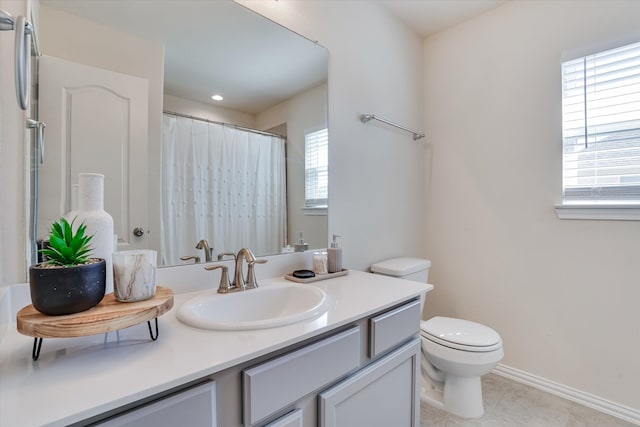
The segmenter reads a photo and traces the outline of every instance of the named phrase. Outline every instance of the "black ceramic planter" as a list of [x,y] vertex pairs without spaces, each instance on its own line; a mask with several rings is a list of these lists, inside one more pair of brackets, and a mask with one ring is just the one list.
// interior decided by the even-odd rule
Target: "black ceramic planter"
[[44,268],[37,265],[29,267],[31,299],[34,307],[43,314],[52,315],[60,315],[71,314],[87,310],[98,304],[103,298],[105,294],[106,270],[106,261],[100,258],[99,262],[72,267],[50,268]]

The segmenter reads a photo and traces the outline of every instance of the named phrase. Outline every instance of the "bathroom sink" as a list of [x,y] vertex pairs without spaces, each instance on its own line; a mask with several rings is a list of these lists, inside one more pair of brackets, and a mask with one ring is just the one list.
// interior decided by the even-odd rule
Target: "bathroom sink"
[[226,294],[210,293],[199,295],[182,304],[177,314],[178,319],[185,324],[198,328],[214,330],[247,330],[262,329],[282,326],[313,318],[327,311],[328,307],[327,295],[322,290],[312,286],[284,283],[274,283],[254,289]]

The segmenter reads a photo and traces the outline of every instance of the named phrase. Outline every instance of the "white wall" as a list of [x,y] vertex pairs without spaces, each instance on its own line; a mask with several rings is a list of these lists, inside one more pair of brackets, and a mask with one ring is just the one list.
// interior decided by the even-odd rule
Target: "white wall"
[[176,96],[165,94],[163,108],[164,110],[224,123],[229,123],[251,128],[255,128],[255,119],[254,115],[226,108],[222,108],[215,105],[207,104],[182,98]]
[[640,410],[640,224],[636,221],[590,221],[558,220],[552,205],[561,201],[561,95],[560,64],[561,52],[619,38],[638,30],[640,1],[514,1],[458,26],[428,38],[424,44],[425,74],[425,123],[432,146],[427,204],[427,253],[433,264],[430,277],[436,287],[427,301],[428,314],[459,316],[484,323],[496,329],[503,337],[505,352],[504,364],[601,397]]
[[424,145],[413,142],[411,134],[376,123],[362,124],[357,117],[364,113],[373,113],[416,129],[423,129],[421,40],[377,3],[357,1],[335,2],[318,0],[265,2],[256,0],[239,0],[238,2],[319,43],[329,49],[329,195],[329,233],[342,235],[344,267],[365,271],[372,263],[391,256],[424,254],[424,161]]
[[299,239],[299,233],[303,232],[305,242],[313,249],[326,248],[328,244],[327,215],[306,215],[302,212],[305,205],[305,132],[321,129],[327,125],[327,84],[321,84],[262,112],[256,116],[256,128],[263,130],[270,129],[286,123],[287,135],[287,207],[288,243],[293,246]]

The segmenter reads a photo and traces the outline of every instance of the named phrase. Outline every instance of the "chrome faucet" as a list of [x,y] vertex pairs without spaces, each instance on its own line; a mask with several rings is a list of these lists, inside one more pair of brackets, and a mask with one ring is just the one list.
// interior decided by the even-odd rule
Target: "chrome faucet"
[[267,260],[261,259],[260,260],[256,259],[256,260],[247,262],[248,266],[247,278],[245,284],[246,289],[253,289],[258,288],[258,284],[256,278],[254,264],[263,264],[267,262]]
[[[239,291],[243,291],[247,289],[253,289],[258,287],[257,281],[255,275],[254,264],[265,264],[267,260],[257,260],[251,250],[247,248],[243,248],[236,254],[228,253],[219,254],[218,261],[225,255],[229,255],[234,257],[235,263],[233,280],[229,280],[228,270],[227,266],[221,265],[215,265],[205,266],[205,270],[209,270],[222,269],[218,290],[217,293],[226,293]],[[246,281],[243,275],[243,259],[248,264],[248,271]]]
[[257,260],[251,250],[247,248],[242,248],[237,254],[235,258],[235,267],[234,280],[233,284],[241,290],[246,290],[246,282],[243,276],[243,258],[249,266]]
[[198,242],[195,247],[197,249],[202,249],[204,250],[205,258],[205,262],[211,262],[212,258],[213,248],[210,248],[208,243],[207,240],[202,239]]

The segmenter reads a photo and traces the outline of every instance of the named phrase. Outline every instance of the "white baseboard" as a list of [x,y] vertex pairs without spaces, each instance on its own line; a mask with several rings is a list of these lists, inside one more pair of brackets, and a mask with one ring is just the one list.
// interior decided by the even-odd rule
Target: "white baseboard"
[[549,393],[615,417],[640,426],[640,411],[632,408],[621,405],[576,389],[551,381],[505,365],[500,364],[494,369],[493,373],[515,381]]

